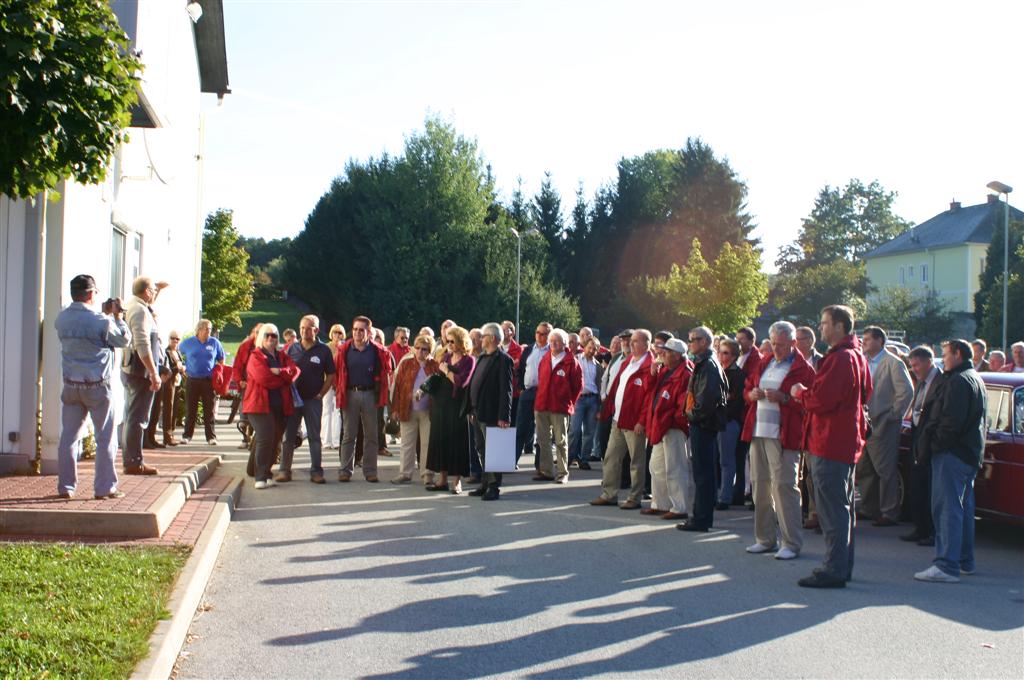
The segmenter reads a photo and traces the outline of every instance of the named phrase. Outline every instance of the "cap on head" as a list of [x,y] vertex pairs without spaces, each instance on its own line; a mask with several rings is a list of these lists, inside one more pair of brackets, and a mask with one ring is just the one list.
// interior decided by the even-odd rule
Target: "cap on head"
[[665,342],[664,349],[672,351],[684,355],[687,353],[687,346],[681,339],[673,337],[669,339]]
[[630,339],[633,333],[633,329],[624,329],[617,334],[620,339]]
[[74,277],[70,283],[70,289],[73,294],[86,292],[90,290],[98,290],[93,276],[81,274]]

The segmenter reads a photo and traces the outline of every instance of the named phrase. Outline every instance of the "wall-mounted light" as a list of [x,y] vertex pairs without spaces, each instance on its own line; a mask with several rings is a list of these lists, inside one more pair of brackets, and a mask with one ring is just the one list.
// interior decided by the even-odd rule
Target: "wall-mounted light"
[[199,2],[195,0],[193,0],[186,5],[186,10],[193,23],[198,23],[203,14],[203,9]]

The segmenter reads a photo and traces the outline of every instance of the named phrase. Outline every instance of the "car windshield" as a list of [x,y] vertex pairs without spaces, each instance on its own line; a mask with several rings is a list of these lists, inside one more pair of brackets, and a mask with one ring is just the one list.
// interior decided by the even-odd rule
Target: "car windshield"
[[1014,395],[1014,432],[1017,434],[1024,434],[1024,387],[1015,390]]

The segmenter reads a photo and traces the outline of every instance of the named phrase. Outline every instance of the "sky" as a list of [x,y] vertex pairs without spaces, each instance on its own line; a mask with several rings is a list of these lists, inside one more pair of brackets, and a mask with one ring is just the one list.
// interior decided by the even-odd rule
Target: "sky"
[[617,160],[662,148],[681,148],[688,137],[702,138],[748,187],[748,208],[764,248],[764,267],[771,270],[779,247],[793,240],[823,186],[843,186],[852,178],[875,180],[898,194],[894,211],[917,224],[947,209],[950,202],[983,203],[991,180],[1024,188],[1024,94],[1019,36],[1024,22],[1024,2],[810,2],[484,1],[224,0],[230,89],[222,105],[205,96],[204,211],[232,208],[236,227],[245,236],[272,238],[297,235],[313,207],[348,161],[401,152],[406,136],[421,129],[426,115],[439,114],[477,144],[506,199],[521,177],[526,194],[536,193],[547,170],[561,193],[567,219],[581,181],[588,199],[602,183],[614,180]]

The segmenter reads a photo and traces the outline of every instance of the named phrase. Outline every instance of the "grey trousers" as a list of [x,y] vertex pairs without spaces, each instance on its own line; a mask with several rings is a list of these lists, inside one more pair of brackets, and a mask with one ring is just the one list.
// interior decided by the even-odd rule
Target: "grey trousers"
[[611,433],[602,468],[602,497],[608,500],[617,500],[621,479],[622,462],[627,453],[630,457],[630,470],[631,486],[627,500],[641,502],[646,479],[646,436],[637,435],[631,430],[625,430],[618,427],[617,421],[613,421]]
[[321,429],[323,401],[314,396],[304,402],[303,406],[294,409],[293,413],[287,419],[279,469],[282,472],[291,472],[295,446],[295,440],[299,430],[300,422],[305,421],[307,440],[311,462],[310,473],[323,474]]
[[148,426],[155,392],[150,390],[150,383],[148,379],[127,374],[122,371],[121,376],[122,382],[125,388],[125,406],[121,441],[124,467],[135,467],[143,465],[143,454],[142,450],[144,433]]
[[88,416],[92,419],[96,443],[94,495],[106,495],[116,490],[118,481],[114,461],[116,450],[113,409],[111,405],[111,389],[109,383],[99,383],[88,385],[65,383],[62,393],[62,427],[58,447],[58,493],[75,493],[78,484],[77,465],[82,449],[79,436]]
[[284,417],[273,413],[249,413],[249,423],[253,427],[255,470],[254,477],[256,481],[266,481],[272,478],[271,473],[278,444],[281,440],[284,429]]
[[878,517],[882,516],[897,522],[900,516],[899,475],[899,455],[900,421],[890,420],[872,428],[872,433],[865,445],[863,453],[857,465],[856,475],[861,494],[861,514],[871,517]]
[[854,465],[827,459],[811,454],[808,459],[813,480],[817,514],[825,541],[825,552],[822,571],[831,577],[851,580],[854,561],[854,540],[855,518],[853,499],[854,493]]
[[363,427],[363,448],[362,465],[364,476],[377,476],[378,443],[378,416],[377,395],[374,390],[364,391],[350,390],[347,392],[346,405],[342,410],[343,432],[340,454],[340,471],[351,475],[354,470],[355,447],[360,421]]

